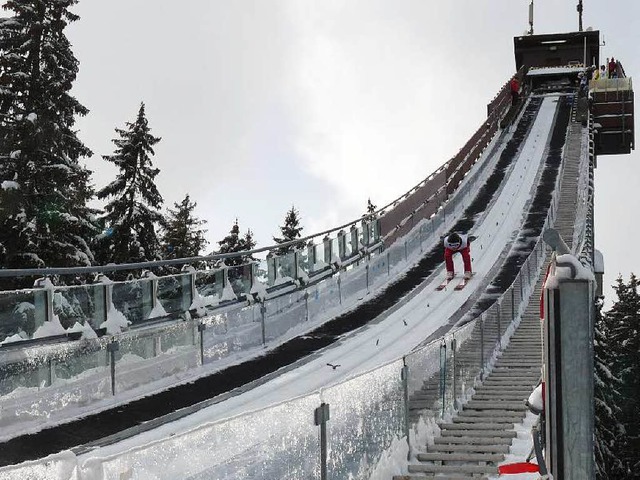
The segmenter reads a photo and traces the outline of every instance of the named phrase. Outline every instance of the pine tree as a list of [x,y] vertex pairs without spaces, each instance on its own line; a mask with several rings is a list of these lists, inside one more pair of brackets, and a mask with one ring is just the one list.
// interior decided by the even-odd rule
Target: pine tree
[[201,220],[195,217],[194,213],[197,203],[191,201],[188,193],[180,203],[174,203],[175,210],[168,209],[168,214],[163,220],[163,233],[161,242],[164,258],[182,258],[198,256],[208,243],[204,236],[207,231],[199,227],[207,223],[206,220]]
[[[236,219],[228,235],[218,242],[219,246],[219,254],[235,253],[241,251],[242,247],[240,239],[240,230],[237,219]],[[224,258],[223,263],[228,266],[236,266],[242,263],[239,257]]]
[[[252,230],[248,229],[244,236],[240,240],[241,247],[241,251],[248,251],[252,250],[256,247],[257,243],[254,239]],[[243,263],[252,262],[257,260],[251,255],[243,255]]]
[[606,317],[601,312],[602,302],[596,303],[595,322],[594,363],[595,371],[594,386],[595,402],[595,439],[596,479],[601,480],[611,480],[624,477],[626,472],[619,456],[620,450],[620,439],[625,437],[625,429],[619,419],[621,411],[619,406],[620,398],[619,389],[621,382],[614,374],[614,357],[613,353],[615,346],[611,344],[609,328]]
[[162,216],[158,210],[164,203],[154,181],[160,170],[153,167],[151,157],[154,153],[153,147],[162,139],[151,135],[146,116],[144,103],[141,104],[137,117],[133,123],[126,122],[127,129],[115,129],[120,137],[112,141],[117,147],[113,155],[102,157],[107,161],[114,163],[121,170],[115,180],[98,192],[98,199],[111,198],[105,207],[106,214],[103,219],[107,228],[104,234],[98,238],[100,261],[106,263],[127,263],[160,260],[159,242],[156,233],[156,225],[162,221]]
[[[285,216],[284,225],[279,227],[282,235],[281,237],[273,237],[273,240],[278,244],[289,242],[301,237],[301,233],[303,229],[300,225],[300,218],[299,213],[293,205]],[[295,250],[304,247],[304,241],[287,246],[281,247],[275,250],[277,255],[284,255]]]
[[613,374],[620,379],[620,396],[618,404],[621,410],[620,417],[626,431],[626,435],[620,439],[620,457],[623,461],[626,468],[632,471],[640,460],[640,312],[640,296],[638,292],[638,278],[632,274],[628,284],[623,283],[622,278],[618,278],[617,283],[614,287],[618,300],[606,315],[609,343],[612,347],[611,352],[613,360]]
[[89,244],[97,229],[94,217],[97,212],[86,205],[95,196],[90,181],[90,171],[80,165],[79,160],[90,155],[90,151],[79,139],[74,128],[76,116],[89,113],[70,93],[78,71],[78,62],[64,33],[66,26],[79,18],[68,10],[77,0],[9,0],[2,7],[14,15],[0,20],[0,265],[6,268],[81,266],[93,264],[94,258]]
[[367,216],[371,217],[375,213],[377,209],[376,205],[373,204],[369,198],[367,202]]
[[[240,230],[237,218],[228,235],[222,240],[218,242],[220,247],[218,253],[222,254],[248,251],[253,249],[256,245],[252,232],[249,228],[244,236],[240,236]],[[237,256],[224,259],[224,264],[228,266],[237,266],[245,264],[255,260],[251,255],[240,255]]]

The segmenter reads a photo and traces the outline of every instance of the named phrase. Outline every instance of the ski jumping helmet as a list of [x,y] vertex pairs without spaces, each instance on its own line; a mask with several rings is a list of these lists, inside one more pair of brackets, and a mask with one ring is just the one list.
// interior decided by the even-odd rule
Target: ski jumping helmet
[[454,232],[449,235],[447,240],[450,245],[455,248],[459,246],[463,243],[462,242],[461,236]]

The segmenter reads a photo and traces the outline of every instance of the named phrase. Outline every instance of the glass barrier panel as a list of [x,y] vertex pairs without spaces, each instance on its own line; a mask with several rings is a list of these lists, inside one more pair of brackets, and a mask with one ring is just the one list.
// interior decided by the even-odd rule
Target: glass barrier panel
[[506,332],[514,317],[512,298],[511,295],[512,289],[510,286],[503,294],[499,303],[500,313],[500,329],[499,333],[501,339]]
[[0,477],[4,480],[25,480],[29,479],[48,480],[57,480],[62,479],[76,480],[77,461],[74,453],[68,451],[48,456],[46,462],[38,461],[25,462],[18,465],[12,466],[0,467]]
[[254,278],[254,282],[259,282],[267,286],[268,280],[268,276],[267,263],[266,259],[259,259],[254,262],[253,272]]
[[60,383],[56,381],[65,380],[76,379],[80,377],[90,377],[105,371],[109,370],[109,355],[106,349],[106,342],[95,341],[88,344],[80,350],[75,350],[63,357],[55,358],[52,362],[52,367],[54,383]]
[[296,270],[296,257],[294,252],[289,252],[284,255],[275,257],[276,263],[276,277],[274,283],[276,285],[284,283],[291,282],[296,279],[297,275]]
[[215,423],[204,424],[184,433],[134,448],[120,454],[101,458],[92,458],[79,467],[82,478],[90,476],[91,472],[99,471],[107,478],[120,478],[122,471],[136,472],[136,478],[188,478],[193,480],[218,479],[251,480],[307,480],[320,478],[320,449],[318,437],[318,428],[314,423],[314,411],[320,404],[319,394],[313,394],[254,412],[248,413]]
[[335,237],[330,239],[329,244],[330,242],[330,251],[331,257],[327,260],[327,253],[325,250],[325,260],[328,263],[333,263],[339,260],[339,252],[338,239]]
[[298,267],[301,271],[308,275],[309,275],[312,270],[311,258],[310,258],[308,248],[301,248],[297,250],[298,260]]
[[497,302],[484,312],[484,323],[483,327],[484,331],[483,335],[484,347],[484,352],[483,356],[485,367],[491,359],[495,350],[498,345],[499,339],[498,321],[499,303]]
[[328,451],[327,478],[338,479],[368,480],[383,452],[390,447],[394,439],[403,437],[405,412],[403,383],[401,377],[402,359],[334,386],[324,389],[322,393],[323,400],[330,406],[330,418],[327,423]]
[[441,344],[440,359],[444,372],[442,376],[441,388],[444,388],[444,393],[441,389],[441,394],[443,401],[443,412],[456,410],[456,397],[459,391],[458,384],[458,377],[459,373],[457,368],[456,361],[457,340],[454,341],[454,335],[448,335]]
[[[295,294],[287,295],[279,298],[280,301],[276,302],[269,301],[265,303],[266,310],[265,315],[265,335],[266,341],[272,341],[287,334],[292,337],[296,331],[302,332],[305,328],[308,318],[307,313],[307,304],[301,292],[295,292]],[[283,297],[289,297],[291,302],[287,305],[283,305]],[[294,295],[299,298],[294,299]]]
[[181,274],[159,277],[157,279],[157,299],[160,303],[167,314],[176,314],[181,313],[187,310],[191,304],[191,297],[189,285],[190,285],[190,274]]
[[234,353],[245,351],[262,345],[262,331],[260,305],[250,305],[252,306],[219,313],[206,318],[206,329],[202,332],[204,347],[204,363],[210,363],[223,359]]
[[94,330],[98,330],[103,323],[107,320],[107,286],[104,284],[94,284],[90,286],[89,293],[91,299],[91,303],[93,308],[92,315],[89,319],[89,323]]
[[352,255],[357,253],[361,250],[362,246],[362,232],[360,227],[354,225],[350,230],[348,239],[350,250],[351,248]]
[[370,231],[370,242],[372,243],[376,243],[380,240],[379,220],[375,220],[369,223]]
[[365,268],[353,268],[341,273],[340,280],[341,278],[341,293],[343,298],[343,302],[350,305],[364,298],[367,292],[367,273]]
[[481,353],[480,346],[480,340],[481,322],[478,318],[456,330],[453,335],[456,340],[456,398],[466,393],[468,389],[474,386],[475,379],[479,374],[481,369],[480,364]]
[[155,357],[158,353],[156,340],[153,333],[149,332],[144,334],[122,336],[119,343],[119,348],[115,353],[115,358],[118,363],[135,363],[145,359],[150,359]]
[[340,306],[340,290],[338,286],[336,277],[330,277],[323,281],[310,287],[306,290],[308,293],[307,303],[309,315],[309,319],[315,322],[321,319],[328,319],[333,315],[337,314],[337,310]]
[[425,226],[421,226],[408,234],[406,239],[407,241],[407,253],[409,258],[417,256],[422,252],[423,246],[423,240],[422,231]]
[[51,366],[48,360],[45,356],[33,356],[32,358],[15,362],[4,363],[0,364],[0,395],[5,396],[18,389],[27,389],[31,388],[38,389],[51,385]]
[[252,264],[248,263],[241,265],[228,267],[227,273],[227,277],[230,284],[236,297],[242,297],[250,294],[253,271],[252,270]]
[[350,230],[345,230],[343,238],[343,255],[342,259],[348,259],[352,256],[354,252],[352,240],[352,234]]
[[390,266],[392,270],[405,267],[407,263],[407,258],[408,252],[406,242],[406,237],[405,237],[395,242],[389,249],[390,254],[389,255]]
[[371,258],[369,262],[369,275],[368,279],[369,287],[369,291],[376,290],[381,285],[390,279],[390,268],[386,250],[379,255],[376,255]]
[[4,291],[0,292],[0,342],[6,342],[12,336],[11,340],[30,339],[38,328],[44,324],[45,320],[45,312],[36,308],[36,296],[34,290],[21,290],[19,291]]
[[94,300],[92,292],[96,287],[87,285],[88,286],[59,287],[55,287],[53,294],[53,310],[55,315],[57,315],[63,328],[68,329],[74,326],[75,323],[83,324],[88,321],[91,324],[96,315],[95,310]]
[[196,272],[196,277],[195,282],[196,286],[196,290],[200,296],[204,301],[204,305],[214,306],[218,303],[222,290],[222,276],[220,270],[203,270]]
[[197,331],[193,324],[184,322],[181,322],[170,327],[164,328],[158,336],[162,353],[171,353],[177,350],[186,348],[189,349],[193,348],[197,341],[196,335]]
[[410,402],[410,417],[415,418],[424,410],[430,411],[432,416],[438,416],[442,409],[442,394],[441,390],[442,380],[442,374],[440,365],[441,359],[441,342],[435,341],[409,354],[405,358],[408,369],[408,390]]
[[114,282],[112,295],[114,307],[123,314],[127,319],[133,323],[139,323],[147,319],[153,308],[152,298],[153,292],[152,279],[142,279],[126,282]]

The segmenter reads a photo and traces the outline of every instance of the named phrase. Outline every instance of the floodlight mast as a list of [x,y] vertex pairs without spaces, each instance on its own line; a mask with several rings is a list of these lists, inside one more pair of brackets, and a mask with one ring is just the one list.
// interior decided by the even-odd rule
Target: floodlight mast
[[582,32],[583,30],[583,23],[582,19],[583,7],[583,1],[581,0],[579,0],[577,7],[578,14],[579,18],[579,31]]

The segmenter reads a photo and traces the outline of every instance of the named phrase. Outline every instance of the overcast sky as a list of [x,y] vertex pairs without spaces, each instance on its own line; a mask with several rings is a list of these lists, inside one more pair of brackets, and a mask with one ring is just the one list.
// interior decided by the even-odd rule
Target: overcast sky
[[[161,171],[156,181],[168,208],[188,194],[198,203],[197,216],[208,221],[208,239],[213,243],[224,237],[237,217],[243,232],[251,227],[260,246],[270,244],[292,203],[300,211],[305,235],[349,221],[363,214],[368,197],[379,207],[404,193],[455,154],[486,117],[486,106],[514,70],[513,37],[528,30],[528,0],[186,0],[178,4],[168,0],[83,0],[72,10],[82,18],[66,30],[81,68],[73,93],[91,112],[77,123],[81,138],[95,153],[87,162],[97,189],[107,185],[117,172],[100,157],[113,152],[114,128],[133,120],[143,100],[153,134],[161,137],[153,162]],[[639,210],[640,161],[636,152],[626,157],[600,157],[596,177],[596,245],[604,252],[608,284],[619,274],[640,273],[636,219]],[[600,57],[619,56],[630,76],[639,70],[637,53],[640,6],[638,0],[600,0],[584,0],[584,25],[599,29],[606,43]],[[577,0],[535,0],[535,34],[578,30]]]

